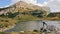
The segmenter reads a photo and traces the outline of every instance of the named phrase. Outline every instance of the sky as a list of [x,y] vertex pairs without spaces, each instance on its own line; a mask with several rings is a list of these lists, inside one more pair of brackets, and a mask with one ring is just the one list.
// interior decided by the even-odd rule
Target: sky
[[60,0],[0,0],[0,8],[5,7],[11,6],[10,5],[20,1],[24,1],[28,3],[30,3],[40,6],[46,6],[50,7],[51,12],[60,12]]
[[0,7],[3,7],[10,4],[11,2],[11,0],[0,0]]

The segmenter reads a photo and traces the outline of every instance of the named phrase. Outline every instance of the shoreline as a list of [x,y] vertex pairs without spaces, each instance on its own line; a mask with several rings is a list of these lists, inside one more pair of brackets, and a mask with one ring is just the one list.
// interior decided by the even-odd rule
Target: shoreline
[[14,23],[12,26],[8,26],[6,29],[6,27],[2,28],[0,28],[0,32],[3,32],[10,29],[14,28],[16,25]]

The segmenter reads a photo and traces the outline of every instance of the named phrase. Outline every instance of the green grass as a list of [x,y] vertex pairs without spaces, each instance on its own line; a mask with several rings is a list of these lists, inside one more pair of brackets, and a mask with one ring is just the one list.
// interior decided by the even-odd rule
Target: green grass
[[1,32],[0,33],[1,34],[5,34],[7,33]]
[[17,15],[19,16],[15,17],[15,19],[25,21],[36,20],[40,20],[38,17],[30,15]]

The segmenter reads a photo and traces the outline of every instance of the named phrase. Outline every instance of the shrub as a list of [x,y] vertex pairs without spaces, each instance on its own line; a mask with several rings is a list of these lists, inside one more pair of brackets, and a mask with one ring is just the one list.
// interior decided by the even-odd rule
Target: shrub
[[13,18],[17,16],[19,13],[20,12],[15,12],[17,13],[8,13],[7,17],[9,18]]
[[47,17],[55,17],[56,15],[54,13],[50,13]]

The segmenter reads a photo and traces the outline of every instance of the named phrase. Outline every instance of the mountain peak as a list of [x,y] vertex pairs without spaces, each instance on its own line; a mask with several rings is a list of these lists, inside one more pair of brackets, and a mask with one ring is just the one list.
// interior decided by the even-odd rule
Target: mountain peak
[[[46,11],[45,10],[48,12],[50,11],[47,11],[50,9],[47,8],[43,8],[39,6],[31,4],[32,3],[27,3],[23,1],[20,1],[6,8],[6,10],[5,9],[4,7],[3,10],[7,11],[7,12],[11,12],[20,11],[20,12],[27,11],[38,10]],[[49,9],[47,10],[45,9]]]

